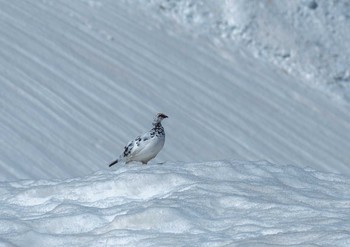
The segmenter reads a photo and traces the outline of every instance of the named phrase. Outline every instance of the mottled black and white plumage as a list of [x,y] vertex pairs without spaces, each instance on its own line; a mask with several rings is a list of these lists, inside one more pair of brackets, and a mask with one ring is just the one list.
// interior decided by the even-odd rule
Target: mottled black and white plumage
[[169,117],[162,113],[158,113],[155,118],[153,122],[153,128],[148,132],[138,137],[134,140],[129,142],[124,148],[123,152],[118,159],[111,163],[109,166],[110,167],[119,162],[123,162],[128,163],[132,161],[138,161],[143,163],[141,164],[147,164],[147,162],[156,157],[156,156],[164,146],[165,138],[165,132],[163,127],[161,123],[163,119],[167,118]]

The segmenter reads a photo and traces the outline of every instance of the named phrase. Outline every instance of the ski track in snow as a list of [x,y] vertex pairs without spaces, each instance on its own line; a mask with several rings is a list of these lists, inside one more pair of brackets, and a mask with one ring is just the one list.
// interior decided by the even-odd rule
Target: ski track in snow
[[1,70],[0,129],[2,137],[0,143],[1,180],[14,180],[20,178],[64,178],[85,175],[102,169],[119,154],[128,140],[149,129],[153,114],[160,111],[167,113],[170,117],[165,126],[167,139],[164,150],[157,156],[158,161],[170,160],[197,161],[224,159],[267,160],[280,164],[296,164],[324,170],[349,174],[350,126],[350,116],[347,111],[280,71],[251,57],[240,47],[233,49],[223,46],[214,46],[204,38],[177,34],[179,26],[166,22],[162,24],[137,8],[133,8],[121,1],[41,1],[31,2],[19,1],[3,1],[0,13],[0,58]]
[[26,180],[0,184],[0,246],[202,246],[348,246],[350,242],[350,180],[346,177],[293,166],[279,166],[264,162],[238,162],[218,161],[201,163],[178,163],[153,164],[145,166],[135,165],[122,166],[113,172],[101,171],[85,177],[63,180]]

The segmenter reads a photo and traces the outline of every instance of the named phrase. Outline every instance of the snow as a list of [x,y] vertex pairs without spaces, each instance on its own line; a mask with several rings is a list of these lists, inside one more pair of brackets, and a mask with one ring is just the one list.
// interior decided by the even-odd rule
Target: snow
[[16,182],[2,183],[0,187],[1,195],[0,238],[3,245],[8,246],[227,246],[348,246],[350,242],[350,178],[343,176],[290,166],[273,165],[267,162],[217,161],[200,163],[171,162],[141,166],[136,164],[118,167],[114,172],[100,171],[89,176],[63,180],[24,180]]
[[[350,169],[349,63],[348,39],[349,6],[346,0],[334,1],[299,0],[286,2],[278,1],[206,1],[182,0],[177,1],[49,0],[27,1],[1,1],[0,20],[0,246],[306,246],[349,246]],[[164,124],[167,142],[159,155],[146,166],[136,164],[118,165],[109,170],[108,164],[118,157],[124,145],[132,138],[150,129],[153,117],[159,111],[170,116]]]
[[[216,36],[191,34],[180,25],[153,11],[151,6],[128,1],[23,1],[4,1],[0,13],[0,62],[1,66],[0,129],[2,137],[0,143],[0,180],[69,178],[86,175],[103,169],[120,154],[122,148],[130,139],[150,129],[153,116],[158,112],[163,112],[170,116],[164,126],[168,137],[164,149],[157,158],[156,162],[171,161],[195,162],[226,159],[243,160],[267,160],[276,164],[291,164],[333,172],[350,174],[348,162],[350,158],[350,115],[347,107],[332,101],[322,93],[305,84],[301,78],[294,77],[272,64],[254,57],[247,46],[222,41],[214,42]],[[195,5],[181,5],[183,9],[191,10]],[[213,11],[219,6],[214,1],[210,6]],[[210,14],[201,23],[211,23]]]
[[256,57],[273,64],[287,72],[299,78],[312,88],[321,90],[340,102],[350,100],[350,69],[349,65],[350,55],[348,40],[350,40],[350,35],[348,31],[350,19],[350,5],[348,1],[322,1],[310,0],[280,1],[276,0],[255,2],[256,1],[234,0],[218,1],[206,0],[202,1],[192,0],[172,0],[168,1],[158,0],[148,0],[148,4],[153,12],[158,13],[161,17],[165,16],[197,35],[207,36],[213,42],[219,44],[226,41],[231,47],[241,43]]

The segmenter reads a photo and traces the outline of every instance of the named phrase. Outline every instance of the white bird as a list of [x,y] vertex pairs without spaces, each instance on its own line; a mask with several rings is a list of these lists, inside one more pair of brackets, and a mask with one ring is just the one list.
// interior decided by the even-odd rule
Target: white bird
[[135,138],[135,140],[129,142],[124,148],[124,150],[117,160],[113,161],[109,166],[110,167],[117,163],[121,161],[126,163],[126,164],[132,161],[138,161],[143,163],[141,164],[147,164],[147,162],[156,157],[156,156],[164,146],[165,138],[165,132],[161,122],[164,119],[169,117],[162,113],[158,113],[155,117],[153,123],[153,127],[151,130],[144,134]]

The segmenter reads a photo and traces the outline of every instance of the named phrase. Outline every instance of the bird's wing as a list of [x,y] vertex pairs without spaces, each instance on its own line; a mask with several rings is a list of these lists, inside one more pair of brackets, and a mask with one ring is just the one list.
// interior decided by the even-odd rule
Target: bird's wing
[[151,141],[151,140],[154,136],[149,132],[148,132],[144,134],[135,138],[135,139],[129,142],[124,148],[123,157],[132,157],[136,155],[146,147]]

